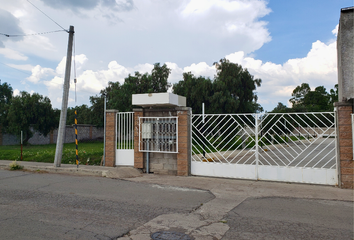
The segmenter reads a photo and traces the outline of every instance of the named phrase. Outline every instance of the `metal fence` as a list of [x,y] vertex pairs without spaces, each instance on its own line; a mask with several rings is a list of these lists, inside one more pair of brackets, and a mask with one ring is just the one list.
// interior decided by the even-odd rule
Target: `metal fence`
[[273,180],[332,184],[337,182],[336,171],[336,143],[335,116],[334,112],[324,112],[320,113],[277,113],[255,114],[192,114],[192,173],[199,175]]
[[178,117],[139,117],[139,151],[144,152],[155,152],[174,153],[178,153]]

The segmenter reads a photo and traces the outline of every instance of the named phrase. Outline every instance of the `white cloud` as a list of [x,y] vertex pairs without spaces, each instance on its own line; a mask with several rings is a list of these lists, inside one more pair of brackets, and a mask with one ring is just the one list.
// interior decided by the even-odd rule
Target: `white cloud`
[[194,63],[191,65],[184,68],[184,72],[190,72],[196,76],[197,77],[201,76],[208,77],[212,79],[214,76],[216,72],[215,68],[216,67],[207,65],[207,63],[203,62],[201,62],[197,64]]
[[4,55],[6,58],[16,60],[20,60],[24,61],[28,59],[28,57],[23,54],[22,53],[9,48],[0,48],[0,54]]
[[312,48],[305,58],[290,59],[282,65],[269,62],[264,63],[260,60],[248,57],[247,58],[243,52],[237,52],[226,56],[226,58],[233,62],[240,64],[245,68],[247,68],[251,74],[258,78],[262,78],[262,86],[257,90],[259,98],[259,102],[262,104],[266,104],[267,110],[271,110],[276,106],[277,102],[287,103],[294,88],[302,83],[309,83],[312,88],[319,86],[325,86],[328,92],[337,82],[336,41],[328,44],[317,41],[312,44]]
[[47,78],[49,76],[53,76],[55,73],[53,69],[49,68],[43,68],[39,65],[38,65],[33,68],[32,69],[32,74],[31,76],[27,78],[27,80],[33,83],[37,83],[42,79]]
[[16,64],[7,64],[7,65],[16,69],[28,71],[33,71],[31,70],[35,67],[29,64],[20,65]]
[[337,38],[338,32],[339,24],[337,24],[335,28],[332,30],[332,34],[334,34]]
[[14,98],[15,96],[19,96],[20,94],[20,90],[16,89],[14,91],[13,89],[13,94]]

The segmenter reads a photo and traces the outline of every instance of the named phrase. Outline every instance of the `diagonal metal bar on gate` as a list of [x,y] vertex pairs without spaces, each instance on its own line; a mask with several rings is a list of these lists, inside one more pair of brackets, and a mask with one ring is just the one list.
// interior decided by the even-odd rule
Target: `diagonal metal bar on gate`
[[[279,124],[283,124],[280,122],[281,116],[273,126],[277,127],[284,135],[286,135],[282,130],[282,129],[277,126],[276,123],[279,122],[281,123]],[[295,157],[293,155],[288,152],[286,148],[275,139],[278,143],[280,147],[281,146],[291,157]],[[289,161],[290,161],[280,150],[279,152]],[[281,136],[277,133],[275,132],[276,135],[281,138]],[[288,146],[290,146],[286,143],[288,142],[284,143]]]
[[[319,127],[318,126],[308,115],[310,114],[305,114],[304,113],[305,118],[306,116],[308,120],[309,119],[314,125],[315,126]],[[314,133],[316,133],[317,136],[318,134],[316,130],[317,129],[315,129],[308,125],[308,127],[310,127]],[[314,117],[314,115],[312,112],[311,115],[313,115]]]
[[[296,150],[292,148],[290,144],[287,143],[289,142],[285,142],[286,145],[293,150],[296,154],[297,152]],[[286,128],[288,131],[289,129],[285,126],[287,125],[284,125],[282,121],[280,121],[281,118],[279,118],[279,119],[280,124]],[[278,127],[281,132],[286,136],[288,136],[282,129],[277,126],[275,127]],[[293,144],[297,146],[297,145],[289,136],[288,138]],[[289,153],[291,156],[291,157],[295,157],[293,155]],[[283,117],[285,121],[286,121],[286,118]]]
[[[219,127],[218,132],[220,133],[218,137],[213,141],[216,142],[223,136],[223,134],[232,126],[230,123],[226,130],[224,130],[221,132]],[[231,119],[230,117],[225,124],[221,126],[221,130],[224,126],[228,125],[227,124]]]
[[[312,134],[304,127],[300,124],[302,123],[300,123],[294,119],[293,118],[291,114],[289,114],[289,118],[290,117],[299,124],[299,128],[306,132],[307,134],[307,136],[311,136],[311,140],[312,139],[314,138]],[[303,136],[307,142],[307,143],[311,143],[312,142],[308,140],[310,139],[307,139],[305,135],[300,132],[301,136]],[[304,120],[300,119],[305,123],[306,123],[306,127],[307,125],[307,124]],[[297,117],[297,114],[296,115]]]
[[[255,156],[255,148],[254,146],[244,154],[241,157],[241,158],[236,161],[235,164],[239,164],[247,155],[247,154],[251,152],[251,154],[253,151],[253,154],[252,154],[241,164],[246,164],[251,158]],[[239,156],[241,152],[240,152],[230,160],[230,163],[233,163],[235,159]],[[255,161],[251,162],[251,165],[253,162]],[[248,163],[247,165],[249,165]]]
[[[230,151],[230,148],[231,150],[233,146],[237,144],[237,141],[236,141],[225,151]],[[242,146],[245,141],[246,143],[247,139],[245,138],[246,139],[242,141],[240,145]],[[243,129],[241,128],[236,134],[237,137],[239,132],[240,133]],[[242,140],[243,136],[247,133],[245,132],[240,136]],[[237,149],[237,148],[231,153],[230,153],[228,157],[234,153]]]
[[[204,136],[204,132],[208,131],[211,126],[213,126],[216,121],[220,116],[219,116],[211,123],[213,124],[210,124],[208,128],[204,130],[203,134]],[[220,125],[218,124],[216,124],[214,128],[213,128],[208,132],[210,133],[205,136],[207,137],[212,133],[213,133],[215,129]],[[222,122],[223,120],[225,117],[225,116],[224,114],[221,120]]]
[[[205,124],[203,125],[207,125],[207,127],[202,134],[204,135],[205,132],[209,130],[210,127],[214,125],[214,124],[220,116],[217,116],[215,119],[214,116],[212,115],[207,115],[205,116],[207,120]],[[214,121],[211,123],[208,122],[210,121],[214,118]],[[211,133],[212,133],[212,131],[208,132]],[[208,137],[209,133],[208,135],[205,137]]]
[[[215,122],[220,116],[220,115],[204,114],[205,119],[204,117],[205,122],[203,123],[202,119],[200,119],[200,121],[198,125],[196,127],[200,128],[200,124],[204,125],[201,127],[205,127],[203,126],[205,125],[209,126],[204,130],[203,135],[204,133],[204,132],[208,130],[210,126],[212,126]],[[212,120],[215,115],[216,117],[215,119],[210,125],[209,121],[213,121]],[[201,115],[197,118],[202,118],[202,115]]]
[[[220,163],[221,161],[218,157],[208,146],[209,145],[206,145],[207,149],[212,153],[213,153],[215,157],[219,160]],[[196,133],[195,135],[198,139],[199,141],[203,142],[198,136]],[[223,155],[216,149],[215,148],[216,152],[218,152],[220,155],[221,156]],[[205,139],[211,146],[212,144],[207,140],[209,139]],[[199,130],[197,129],[198,132],[203,136]],[[198,144],[201,148],[203,146],[201,146]],[[213,161],[214,161],[214,160],[212,157]],[[228,161],[225,159],[224,159],[224,160]]]
[[[300,162],[293,167],[296,167],[300,165],[298,164],[300,164],[317,149],[321,144],[319,144],[304,157],[303,156],[302,160],[298,161]],[[313,144],[314,146],[316,141],[312,141],[314,142],[311,142],[309,146],[305,149],[304,149],[303,153],[304,152],[308,149],[310,149],[310,148]],[[300,154],[290,162],[289,165],[293,163],[294,161],[298,160],[298,159],[301,154]]]
[[[239,119],[244,123],[246,127],[249,127],[249,128],[252,132],[254,134],[255,134],[255,130],[251,130],[253,129],[248,126],[250,125],[249,124],[245,122],[242,118],[238,116]],[[249,116],[253,118],[255,121],[255,115],[253,114],[243,114],[241,115],[247,117]],[[250,122],[251,125],[254,129],[255,125],[251,120]]]
[[[272,116],[270,120],[269,118],[267,121],[268,121],[263,127],[263,123],[262,125],[262,128],[265,129],[269,123],[270,126],[272,120],[278,115],[277,113],[271,114],[268,113],[267,115],[266,113],[262,119],[261,123],[265,122],[267,118],[268,116]],[[272,127],[269,127],[269,131],[271,128]]]
[[[292,121],[287,121],[288,125],[289,123],[290,125],[293,129],[297,129],[296,128],[291,122]],[[288,129],[292,136],[296,137],[297,138],[299,137],[293,133],[294,132],[289,130],[291,129]],[[303,144],[304,147],[306,145],[301,141],[300,140],[302,139],[299,139],[299,142]],[[302,150],[297,144],[295,145]],[[291,117],[290,113],[288,116],[291,118]],[[291,137],[290,139],[292,140]]]
[[[287,164],[283,162],[282,158],[279,157],[277,153],[276,155],[276,152],[273,150],[269,148],[268,148],[270,153],[271,153],[275,156],[276,156],[278,160],[284,164],[285,167]],[[280,166],[275,160],[275,159],[270,156],[267,151],[263,151],[263,153],[264,153],[272,160],[276,163],[276,165]],[[290,161],[277,147],[273,145],[276,150],[278,150],[278,152],[282,155],[283,155],[284,158],[290,162]],[[268,163],[270,164],[268,165],[273,165],[271,164],[265,159],[264,160]]]
[[[297,129],[296,128],[291,122],[289,122],[291,126],[295,129],[296,129],[296,130],[299,134],[300,135],[303,137],[303,136],[299,130]],[[291,114],[287,115],[295,122],[300,126],[300,124],[293,118]],[[299,142],[303,144],[302,145],[306,147],[306,146],[300,138],[299,141]],[[298,137],[293,133],[292,131],[293,136]],[[300,146],[299,148],[301,149]]]
[[[305,167],[310,163],[316,159],[316,157],[320,155],[324,150],[332,144],[333,144],[336,139],[335,139],[331,141],[326,145],[326,146],[313,157],[311,161],[306,164],[305,164],[304,168]],[[315,168],[316,165],[324,159],[325,159],[325,158],[332,150],[329,152],[318,161],[312,168]],[[323,142],[318,145],[319,146],[325,141],[321,141]],[[327,137],[325,140],[328,139]]]
[[[235,163],[237,163],[242,160],[244,156],[248,154],[250,152],[254,151],[254,149],[253,149],[254,147],[250,148],[248,151],[244,149],[247,149],[248,145],[252,144],[251,143],[250,141],[243,149],[239,150],[239,152],[229,161],[232,162],[243,153],[242,157],[240,158],[238,162]],[[228,158],[238,149],[236,149],[231,153],[229,154],[227,158]]]
[[[222,137],[223,133],[227,132],[228,129],[233,126],[231,123],[227,128],[227,129],[225,129],[221,135],[213,142],[215,142],[220,138]],[[235,126],[237,127],[232,130],[232,132],[231,130],[227,136],[223,137],[223,139],[227,139],[230,135],[230,134],[236,130],[237,130],[237,128],[238,126]],[[218,148],[219,146],[223,141],[223,140],[215,147]],[[232,138],[225,144],[224,145],[224,146],[228,144],[232,139]],[[237,125],[239,124],[236,122]]]
[[[276,164],[271,164],[267,159],[266,157],[261,154],[257,155],[261,157],[267,164],[268,162],[268,166],[275,166],[273,165],[281,166],[270,156],[269,155],[267,151],[263,151],[263,153],[264,153],[268,156],[270,160],[271,160]],[[265,165],[260,159],[259,162],[260,163],[263,165]],[[285,167],[286,165],[285,163],[281,161],[281,158],[280,160],[283,164]],[[270,153],[272,153],[271,151]]]
[[[328,151],[326,155],[319,160],[313,167],[312,165],[312,168],[316,168],[317,165],[323,161],[321,160],[324,160],[331,152],[332,154],[332,151],[335,151],[335,148],[332,148],[332,150]],[[330,162],[335,159],[335,152],[334,152],[333,157],[328,160],[328,161],[324,163],[322,167],[320,167],[321,169],[325,168],[326,165]],[[325,148],[321,151],[322,152]],[[303,166],[305,167],[308,165]]]
[[[291,161],[284,155],[282,151],[278,150],[280,149],[278,146],[279,146],[286,151],[287,151],[281,143],[275,138],[274,137],[274,141],[278,142],[277,143],[277,145],[274,145],[272,142],[271,144],[274,148],[275,149],[279,151],[278,152],[287,160],[288,160],[289,163]],[[272,149],[268,148],[270,152],[271,152],[282,162],[283,162],[279,156]],[[275,135],[279,136],[278,134]],[[292,156],[291,154],[288,155]],[[286,165],[288,164],[283,163]]]
[[[323,114],[328,114],[333,117],[335,116],[331,114],[334,114],[332,113],[324,112],[326,113],[320,113],[319,115],[325,118],[326,118],[326,120],[332,123],[331,126],[333,125],[333,121],[331,121]],[[316,117],[324,126],[329,127],[327,123],[326,125],[317,115],[318,114],[313,113],[314,117]]]
[[[195,126],[196,127],[200,126],[198,125],[202,123],[203,123],[201,117],[203,117],[195,114],[193,114],[192,117],[192,122]],[[196,124],[198,121],[199,119],[199,122],[200,123]]]
[[333,162],[335,162],[334,165],[332,165],[329,169],[337,168],[336,167],[336,161]]
[[[231,161],[232,161],[237,157],[243,152],[246,151],[246,155],[250,150],[251,152],[251,149],[247,151],[244,149],[248,149],[246,148],[253,142],[251,141],[249,142],[247,143],[249,144],[245,144],[245,147],[240,150],[239,151],[234,157]],[[233,150],[227,157],[228,158],[235,153],[235,151],[239,150],[237,148]],[[227,152],[231,150],[230,149],[237,143],[235,141],[235,143],[231,145],[229,149],[228,148]],[[242,141],[240,145],[242,146],[243,144],[244,143],[248,140],[246,139],[243,141]],[[241,140],[242,138],[245,134],[245,133],[241,135]],[[247,134],[249,135],[248,132]]]

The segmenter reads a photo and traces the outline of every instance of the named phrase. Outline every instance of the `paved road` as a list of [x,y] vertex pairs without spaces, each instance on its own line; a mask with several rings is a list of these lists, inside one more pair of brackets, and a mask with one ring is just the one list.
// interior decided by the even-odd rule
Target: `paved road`
[[230,228],[226,233],[222,239],[224,240],[263,239],[289,239],[320,240],[333,239],[350,240],[354,239],[353,230],[353,202],[307,199],[270,197],[263,198],[248,198],[243,202],[227,214],[226,220]]
[[215,197],[207,191],[167,187],[163,187],[155,184],[138,183],[120,180],[96,177],[86,177],[40,173],[33,173],[18,171],[8,171],[0,170],[0,239],[7,239],[105,239],[115,239],[153,219],[161,214],[178,213],[187,214]]

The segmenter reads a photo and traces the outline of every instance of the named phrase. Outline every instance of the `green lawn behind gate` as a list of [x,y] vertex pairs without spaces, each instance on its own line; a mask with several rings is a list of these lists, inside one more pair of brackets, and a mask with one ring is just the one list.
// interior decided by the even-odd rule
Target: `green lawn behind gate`
[[[56,146],[55,144],[50,144],[46,145],[33,145],[23,146],[23,161],[45,162],[50,163],[54,163],[54,159]],[[100,165],[101,160],[103,155],[103,142],[90,142],[86,143],[79,143],[78,148],[78,152],[80,164],[96,165]],[[21,147],[18,145],[12,145],[10,146],[0,146],[0,160],[20,160],[21,152]],[[75,143],[68,143],[64,145],[62,160],[62,164],[75,164],[76,157],[75,150],[76,148]]]
[[[242,141],[241,137],[237,136],[233,139],[225,141],[225,139],[218,139],[208,138],[208,143],[206,140],[203,145],[199,138],[198,141],[193,140],[193,144],[192,149],[193,153],[196,154],[203,153],[203,147],[206,153],[214,152],[221,151],[219,152],[226,151],[232,151],[237,149],[240,150],[244,148],[249,149],[247,148],[252,148],[255,144],[255,136],[248,137],[246,141],[244,142],[244,146],[242,146]],[[304,137],[292,136],[283,136],[281,137],[276,135],[274,138],[273,143],[271,143],[271,140],[265,137],[258,136],[259,142],[259,146],[270,145],[282,144],[286,142],[293,142],[305,139]],[[220,144],[221,147],[215,148]]]

